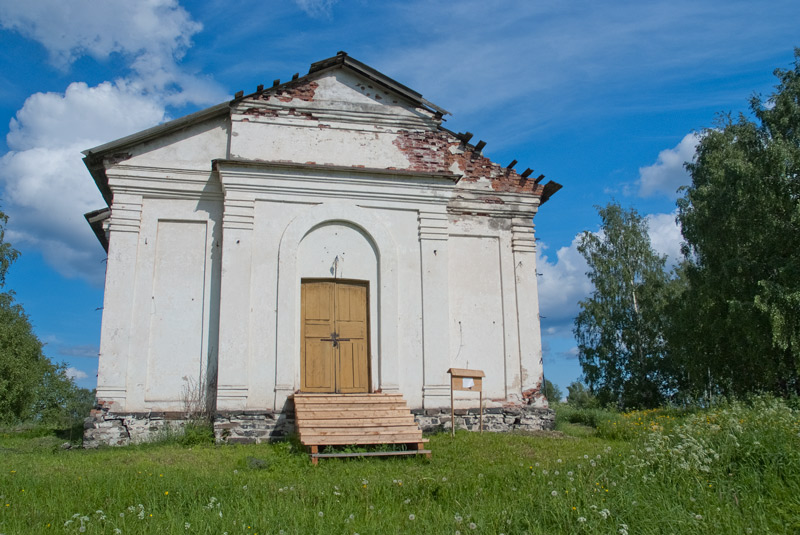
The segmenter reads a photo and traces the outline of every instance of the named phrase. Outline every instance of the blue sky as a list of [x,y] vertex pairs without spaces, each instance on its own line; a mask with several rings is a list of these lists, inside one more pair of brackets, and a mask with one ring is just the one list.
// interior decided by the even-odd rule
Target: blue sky
[[0,0],[0,206],[10,217],[6,237],[23,253],[6,281],[26,309],[50,359],[66,363],[80,385],[93,388],[97,368],[105,255],[81,215],[104,204],[81,160],[80,151],[228,99],[235,92],[307,72],[309,64],[343,51],[419,92],[452,113],[445,126],[486,141],[485,154],[503,165],[515,159],[565,186],[536,215],[546,375],[563,388],[580,375],[571,328],[580,301],[590,290],[574,240],[583,231],[599,228],[595,208],[614,199],[647,215],[655,249],[675,257],[681,237],[674,222],[675,190],[689,180],[681,164],[693,156],[696,131],[713,126],[717,112],[743,112],[752,93],[768,94],[775,82],[772,70],[791,66],[794,46],[800,46],[800,4],[796,0],[772,2],[679,0],[669,1],[435,1],[369,2],[365,0],[207,1]]

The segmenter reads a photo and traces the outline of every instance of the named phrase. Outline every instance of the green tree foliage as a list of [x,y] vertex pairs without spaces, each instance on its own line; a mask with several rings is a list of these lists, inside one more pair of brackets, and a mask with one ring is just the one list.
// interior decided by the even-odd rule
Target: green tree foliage
[[584,232],[578,248],[590,267],[587,274],[595,289],[588,299],[580,302],[580,312],[575,319],[574,332],[578,342],[579,360],[587,383],[601,404],[613,403],[623,407],[652,407],[661,404],[674,388],[666,354],[664,310],[668,301],[670,282],[665,269],[665,258],[654,252],[650,244],[646,222],[634,209],[625,210],[614,202],[598,210],[602,223],[600,233]]
[[[0,292],[0,423],[11,424],[26,421],[36,421],[62,424],[86,415],[93,402],[86,401],[94,396],[89,390],[79,388],[66,376],[64,366],[56,366],[44,356],[42,344],[33,332],[30,322],[21,305],[15,303],[13,291]],[[0,211],[0,288],[4,288],[6,273],[19,254],[5,239],[4,233],[7,216]]]
[[557,385],[546,379],[545,378],[544,385],[544,394],[547,400],[551,403],[557,403],[561,401],[563,394],[561,390]]
[[677,302],[675,313],[675,330],[670,337],[670,345],[685,371],[682,381],[687,389],[736,396],[758,391],[770,391],[783,395],[800,394],[800,204],[800,49],[796,49],[794,69],[774,71],[779,82],[774,93],[765,101],[756,95],[750,102],[752,117],[723,115],[716,128],[704,130],[694,162],[686,165],[692,176],[692,183],[679,201],[679,218],[686,243],[688,288]]
[[567,404],[578,409],[587,409],[599,407],[599,403],[596,398],[586,387],[583,383],[575,381],[567,386],[568,393],[567,400]]

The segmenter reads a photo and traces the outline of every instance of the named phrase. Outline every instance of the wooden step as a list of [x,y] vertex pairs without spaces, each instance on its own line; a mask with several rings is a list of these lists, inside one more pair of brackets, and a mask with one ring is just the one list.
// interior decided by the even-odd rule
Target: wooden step
[[[424,454],[430,458],[430,452],[421,447],[428,439],[423,439],[420,431],[401,394],[294,394],[295,419],[301,443],[309,448],[312,454],[311,460],[315,465],[318,459],[326,457],[359,456],[361,454],[318,454],[319,447],[329,446],[397,444],[408,444],[409,452],[399,453],[405,455]],[[370,452],[371,456],[383,454],[399,454],[391,452]]]

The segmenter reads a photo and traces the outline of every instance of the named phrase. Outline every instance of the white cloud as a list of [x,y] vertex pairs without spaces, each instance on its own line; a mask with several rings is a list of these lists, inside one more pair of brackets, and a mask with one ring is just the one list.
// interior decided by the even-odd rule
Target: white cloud
[[43,147],[54,148],[64,148],[79,145],[85,150],[87,144],[104,142],[159,123],[166,118],[164,106],[155,99],[142,94],[134,85],[124,80],[113,82],[104,82],[93,88],[82,82],[76,82],[69,85],[64,93],[37,93],[29,97],[10,123],[10,131],[7,137],[8,146],[13,150],[20,151]]
[[10,216],[8,240],[19,246],[30,245],[40,250],[49,264],[68,277],[82,277],[96,283],[102,283],[104,267],[101,263],[104,255],[82,214],[102,206],[104,202],[82,162],[82,150],[162,122],[166,115],[164,105],[133,90],[126,82],[105,82],[92,88],[82,83],[72,83],[64,93],[37,93],[28,98],[11,123],[7,141],[12,150],[0,158],[0,177],[4,190],[4,208]]
[[578,302],[586,297],[592,291],[592,286],[587,277],[588,265],[577,249],[580,239],[579,234],[573,240],[569,247],[562,247],[557,251],[555,260],[551,262],[549,257],[541,253],[543,248],[540,243],[537,269],[541,276],[538,282],[540,313],[543,318],[542,323],[544,334],[555,336],[571,336],[572,321],[578,312]]
[[174,0],[106,0],[99,2],[92,0],[39,0],[32,2],[3,2],[0,6],[0,25],[4,28],[17,31],[23,35],[39,42],[48,50],[52,62],[63,69],[81,56],[89,55],[97,59],[103,59],[114,53],[134,55],[158,55],[171,56],[179,59],[191,44],[191,36],[202,29],[202,25],[192,20],[189,14]]
[[677,214],[677,210],[671,213],[651,214],[646,216],[646,220],[648,227],[648,231],[652,247],[659,254],[667,256],[667,262],[668,266],[675,266],[683,257],[680,250],[682,239],[681,230],[679,225],[676,220]]
[[330,17],[333,5],[335,5],[339,0],[295,0],[295,3],[305,12],[312,17]]
[[206,104],[222,102],[227,96],[211,78],[198,76],[183,69],[177,62],[191,44],[191,36],[202,28],[173,0],[149,0],[138,2],[73,0],[69,2],[5,2],[0,5],[0,25],[38,41],[47,49],[53,62],[64,69],[84,53],[100,59],[119,52],[132,68],[129,76],[91,86],[82,82],[74,82],[62,93],[38,93],[31,95],[10,122],[7,143],[11,150],[0,158],[0,182],[3,186],[3,208],[9,215],[8,238],[19,247],[30,246],[40,250],[48,263],[65,276],[84,278],[95,283],[102,283],[104,254],[83,217],[83,213],[102,207],[104,203],[82,162],[81,151],[155,125],[168,119],[167,105]]
[[85,372],[74,367],[68,367],[65,371],[66,376],[70,378],[75,380],[79,380],[88,378],[88,374]]
[[660,194],[664,195],[672,199],[677,199],[678,195],[677,191],[679,187],[690,184],[690,176],[683,164],[693,159],[699,139],[696,134],[690,133],[685,136],[678,145],[671,149],[662,150],[654,164],[639,169],[639,195],[643,197],[649,197]]

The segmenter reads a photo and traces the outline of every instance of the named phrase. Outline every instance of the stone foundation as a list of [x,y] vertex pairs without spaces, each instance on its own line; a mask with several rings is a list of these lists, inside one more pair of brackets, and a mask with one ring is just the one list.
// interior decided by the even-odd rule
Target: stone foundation
[[294,430],[295,426],[293,410],[284,412],[243,410],[245,411],[233,411],[217,412],[213,426],[217,443],[259,443],[286,439]]
[[[182,433],[185,425],[193,420],[182,413],[156,412],[115,414],[104,407],[92,411],[84,426],[84,448],[95,448],[101,445],[122,446],[155,440],[173,433]],[[284,412],[244,410],[219,412],[215,414],[213,428],[217,443],[258,443],[282,440],[294,432],[295,426],[293,410]],[[521,406],[486,408],[483,412],[483,430],[494,432],[504,432],[516,430],[531,431],[553,429],[555,422],[555,412],[550,409]],[[451,430],[451,409],[412,409],[412,414],[423,432],[438,432]],[[456,430],[478,431],[480,427],[479,409],[455,409]]]
[[84,433],[83,448],[95,448],[102,445],[115,446],[123,446],[157,440],[162,437],[167,437],[174,434],[181,434],[186,423],[194,420],[186,417],[184,413],[163,412],[129,413],[113,413],[107,408],[97,408],[92,410],[90,416],[84,421]]
[[[494,432],[552,430],[555,425],[555,413],[552,409],[523,406],[505,406],[507,407],[483,408],[483,430]],[[411,411],[423,432],[451,431],[451,412],[449,408],[441,409],[415,409]],[[456,430],[480,431],[480,411],[477,407],[473,409],[455,409]]]

